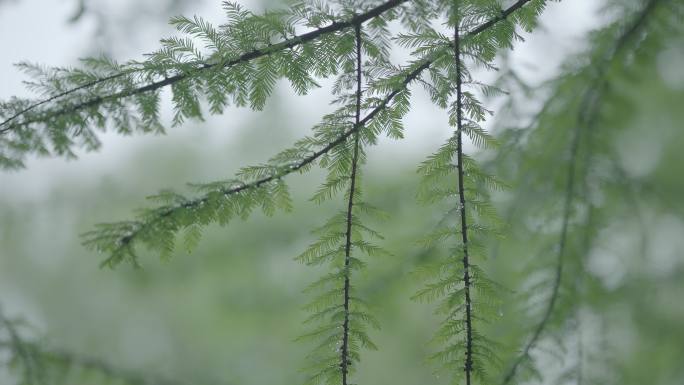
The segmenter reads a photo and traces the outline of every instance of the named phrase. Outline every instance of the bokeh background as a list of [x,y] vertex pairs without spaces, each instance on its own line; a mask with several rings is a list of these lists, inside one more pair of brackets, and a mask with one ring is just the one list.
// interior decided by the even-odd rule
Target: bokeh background
[[[5,315],[25,317],[46,345],[107,361],[116,367],[183,380],[196,384],[293,384],[302,382],[307,346],[292,341],[305,331],[302,289],[320,273],[293,260],[314,237],[309,233],[338,208],[334,202],[319,206],[307,200],[324,175],[319,171],[289,179],[295,200],[294,211],[268,218],[258,214],[224,228],[209,226],[198,248],[189,254],[180,247],[169,262],[144,253],[142,271],[123,266],[113,271],[97,267],[103,256],[84,250],[78,235],[100,222],[130,218],[133,209],[145,205],[145,197],[163,188],[183,188],[187,182],[206,182],[231,176],[239,167],[262,161],[302,136],[330,106],[329,83],[323,82],[323,88],[299,98],[283,82],[262,113],[229,107],[224,114],[168,130],[165,136],[127,137],[105,134],[100,152],[79,154],[79,160],[31,159],[24,170],[0,173],[0,304]],[[631,198],[643,204],[624,203],[619,193],[604,198],[620,207],[621,216],[601,229],[601,242],[591,252],[586,269],[599,284],[602,293],[595,302],[606,310],[608,325],[582,336],[588,346],[598,346],[601,333],[617,332],[616,367],[635,383],[684,385],[684,270],[683,169],[684,42],[681,37],[660,53],[647,79],[624,89],[625,96],[641,100],[617,146],[626,174],[649,183],[650,191],[637,190]],[[364,184],[368,200],[390,212],[391,220],[376,225],[387,238],[382,244],[394,255],[371,261],[367,273],[359,278],[359,291],[372,302],[383,328],[371,335],[381,350],[364,353],[356,382],[367,384],[444,384],[425,360],[432,348],[427,344],[438,321],[427,306],[408,300],[421,285],[410,274],[427,252],[415,243],[441,214],[416,203],[417,165],[450,135],[446,115],[431,105],[425,94],[416,87],[412,110],[405,120],[406,138],[400,141],[383,140],[370,151]],[[159,0],[131,1],[83,0],[0,0],[0,98],[28,95],[13,64],[22,60],[53,65],[75,65],[78,58],[103,52],[123,61],[156,49],[159,38],[174,33],[166,21],[174,14],[196,14],[218,24],[223,20],[219,1]],[[549,4],[538,30],[516,46],[506,62],[534,86],[556,76],[562,61],[586,47],[586,33],[608,19],[600,12],[602,0],[575,0]],[[503,245],[509,256],[497,259],[497,275],[515,270],[517,256],[533,253],[517,238]],[[499,326],[501,334],[523,332],[524,327],[515,321]],[[539,108],[544,98],[527,98],[520,110],[530,112]],[[276,3],[242,0],[243,4],[257,11]],[[13,384],[13,375],[0,368],[0,384]],[[506,284],[516,285],[522,279],[508,276]]]

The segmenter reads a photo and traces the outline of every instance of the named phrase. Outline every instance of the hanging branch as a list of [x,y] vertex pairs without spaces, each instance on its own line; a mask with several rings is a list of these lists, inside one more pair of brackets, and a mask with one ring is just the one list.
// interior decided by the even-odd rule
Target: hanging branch
[[[305,290],[319,293],[305,308],[312,313],[304,323],[317,324],[313,331],[303,335],[298,339],[316,341],[317,345],[308,356],[312,362],[308,384],[348,385],[356,363],[360,362],[360,348],[377,349],[365,330],[369,327],[379,328],[379,323],[371,314],[365,301],[354,294],[353,274],[365,267],[366,263],[357,254],[365,254],[370,257],[388,253],[365,238],[382,238],[378,233],[362,222],[362,214],[374,211],[372,207],[361,200],[361,191],[359,184],[361,171],[360,166],[365,160],[364,144],[373,144],[378,133],[373,131],[375,122],[369,124],[368,130],[362,130],[364,123],[361,117],[361,110],[369,105],[362,100],[363,73],[382,67],[389,60],[387,55],[372,52],[373,37],[362,32],[362,25],[355,26],[354,49],[345,58],[342,67],[346,70],[340,77],[340,86],[335,93],[341,94],[339,100],[346,105],[342,109],[348,112],[346,124],[358,128],[330,155],[335,159],[320,162],[329,171],[325,181],[311,199],[318,203],[331,199],[341,190],[345,188],[345,208],[332,216],[326,223],[314,231],[320,237],[295,259],[307,265],[329,265],[333,271],[324,275]],[[363,67],[362,49],[366,49],[368,56]]]
[[[431,357],[440,363],[440,369],[447,369],[457,382],[462,375],[465,385],[491,382],[489,368],[502,365],[497,353],[500,347],[479,330],[481,325],[499,317],[499,309],[501,285],[488,278],[483,268],[474,263],[475,258],[486,259],[486,242],[500,234],[500,221],[490,199],[490,190],[503,190],[507,188],[505,183],[481,169],[476,161],[465,153],[463,145],[466,139],[482,149],[498,148],[498,141],[481,126],[489,113],[472,93],[463,89],[469,83],[490,91],[492,87],[474,80],[462,59],[468,57],[486,68],[491,68],[496,55],[489,40],[468,42],[462,32],[470,22],[484,17],[478,7],[461,8],[458,1],[447,15],[450,24],[454,29],[454,40],[448,61],[442,60],[430,69],[435,86],[433,101],[440,107],[449,109],[449,124],[456,129],[450,139],[421,164],[418,171],[424,176],[417,198],[429,203],[444,202],[448,210],[435,229],[422,240],[436,249],[438,244],[447,244],[447,257],[430,265],[419,267],[416,273],[429,279],[427,286],[414,295],[413,299],[425,302],[439,300],[435,313],[445,316],[433,340],[443,346]],[[501,48],[508,47],[511,41],[501,41]]]
[[[350,268],[352,241],[352,222],[354,203],[354,196],[356,189],[356,178],[359,155],[359,135],[358,130],[354,134],[354,141],[353,156],[351,169],[349,195],[348,202],[346,222],[344,273],[344,307],[343,340],[341,354],[342,384],[347,385],[348,365],[350,364],[349,353],[349,347],[350,285]],[[356,51],[357,62],[356,75],[356,85],[357,83],[356,97],[355,126],[360,126],[362,71],[361,32],[361,24],[355,25]]]
[[455,40],[454,53],[456,70],[457,104],[457,159],[459,203],[460,221],[461,224],[460,229],[463,257],[462,261],[463,265],[463,276],[465,307],[466,338],[465,361],[464,370],[466,374],[466,385],[471,385],[471,378],[473,358],[472,314],[470,265],[468,247],[468,228],[466,214],[466,203],[464,183],[463,150],[463,104],[461,59],[460,22],[459,9],[456,5],[455,12],[454,42]]
[[558,246],[557,259],[550,298],[541,320],[537,325],[530,339],[515,360],[503,379],[502,385],[508,385],[515,376],[518,368],[525,360],[529,359],[530,352],[537,344],[543,332],[549,323],[558,300],[562,279],[570,219],[572,211],[576,175],[575,171],[580,144],[581,130],[592,130],[600,112],[601,99],[609,84],[609,78],[605,73],[630,40],[634,39],[645,25],[648,19],[659,3],[668,0],[650,0],[635,20],[621,35],[614,46],[608,51],[602,61],[596,66],[592,86],[584,92],[578,111],[577,121],[572,136],[570,148],[570,158],[567,173],[562,224]]

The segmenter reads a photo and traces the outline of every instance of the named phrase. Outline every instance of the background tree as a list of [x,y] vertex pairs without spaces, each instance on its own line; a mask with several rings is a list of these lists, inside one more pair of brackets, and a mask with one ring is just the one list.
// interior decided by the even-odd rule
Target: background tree
[[[288,79],[294,91],[307,94],[326,77],[336,77],[331,88],[337,108],[316,125],[312,134],[264,163],[240,169],[233,180],[192,185],[191,196],[165,191],[153,197],[161,204],[141,211],[134,220],[105,225],[85,234],[85,244],[105,253],[103,264],[113,267],[125,262],[149,265],[146,247],[166,258],[178,254],[175,240],[215,263],[190,275],[199,260],[176,260],[164,267],[124,273],[120,287],[130,289],[145,307],[139,288],[168,293],[168,310],[184,305],[173,320],[204,318],[212,333],[200,322],[176,326],[187,337],[169,338],[159,318],[122,316],[162,349],[139,358],[207,346],[196,362],[168,363],[157,372],[182,374],[196,382],[292,382],[308,378],[327,383],[392,382],[404,383],[452,381],[474,383],[533,381],[571,383],[671,383],[681,377],[681,337],[674,326],[683,310],[675,301],[680,273],[676,235],[681,228],[677,164],[677,103],[682,101],[676,68],[682,4],[668,0],[608,4],[604,25],[591,35],[587,49],[564,65],[558,78],[542,86],[529,87],[503,53],[518,37],[515,26],[531,32],[546,2],[533,0],[500,4],[493,1],[352,3],[299,5],[260,16],[226,3],[229,23],[217,28],[198,18],[175,17],[172,22],[191,39],[169,38],[149,59],[118,64],[108,59],[88,59],[79,70],[23,66],[38,75],[36,86],[47,94],[40,100],[13,99],[3,105],[2,142],[3,166],[20,168],[28,154],[72,156],[77,148],[98,149],[97,126],[127,133],[163,130],[161,89],[172,88],[173,126],[200,116],[202,108],[218,114],[230,103],[262,109],[281,78]],[[26,383],[166,381],[117,369],[103,361],[118,360],[99,344],[79,355],[32,340],[24,325],[3,315],[4,346],[15,366],[17,379]],[[422,164],[423,181],[394,169],[376,169],[366,183],[364,161],[382,136],[398,139],[404,135],[401,123],[415,101],[409,97],[422,85],[434,104],[445,111],[453,136]],[[289,343],[299,318],[300,290],[312,275],[282,261],[306,233],[292,228],[269,231],[265,224],[318,222],[323,210],[336,211],[341,203],[345,210],[332,216],[301,260],[313,265],[329,262],[316,286],[326,288],[310,307],[323,326],[310,334],[322,341],[312,355],[319,368],[296,374],[304,362],[291,353],[303,349]],[[315,164],[329,170],[314,198],[316,216],[257,219],[223,230],[212,227],[261,208],[266,215],[304,205],[316,177]],[[240,347],[240,308],[248,298],[260,299],[252,308],[277,313],[248,319],[253,335]],[[262,342],[278,347],[269,361],[289,360],[266,374],[258,364],[265,353]],[[429,318],[430,309],[407,302],[413,293],[417,299],[445,298],[436,307],[438,318]],[[11,244],[23,214],[14,208],[3,243]],[[392,221],[376,223],[358,211],[375,212],[374,205],[385,210]],[[480,126],[497,100],[504,105],[495,109],[493,135]],[[177,302],[177,294],[190,287],[204,289],[190,301]],[[492,87],[481,80],[497,66],[503,68]],[[408,64],[394,65],[389,52],[410,54]],[[130,352],[122,354],[133,362],[121,365],[151,371]],[[361,237],[378,235],[373,228],[382,229],[381,249]],[[413,190],[436,207],[413,206]],[[640,347],[656,343],[660,352],[644,358]],[[374,255],[385,249],[393,256],[361,260],[360,251]],[[521,105],[546,99],[533,116]],[[257,284],[280,277],[280,291]],[[363,324],[384,326],[371,340]],[[103,219],[112,218],[113,203],[102,204]],[[240,361],[258,369],[235,374]],[[259,242],[250,259],[244,240]],[[427,276],[427,286],[411,282],[412,275]],[[664,292],[653,302],[644,286]],[[95,199],[119,195],[107,186]],[[658,154],[638,146],[648,137]],[[224,336],[233,343],[226,353],[220,350]],[[463,148],[464,138],[486,151]],[[423,357],[438,357],[437,364],[421,365]],[[216,316],[207,311],[223,296]],[[200,232],[209,232],[208,242],[199,242]],[[435,345],[423,345],[436,330]],[[409,246],[420,238],[427,248]],[[359,350],[378,345],[377,354]],[[428,374],[444,365],[437,379]],[[109,308],[113,301],[104,299],[96,301]],[[665,339],[653,330],[669,330]],[[86,280],[72,284],[82,291]],[[296,188],[291,198],[286,185]],[[73,264],[63,267],[73,275]]]

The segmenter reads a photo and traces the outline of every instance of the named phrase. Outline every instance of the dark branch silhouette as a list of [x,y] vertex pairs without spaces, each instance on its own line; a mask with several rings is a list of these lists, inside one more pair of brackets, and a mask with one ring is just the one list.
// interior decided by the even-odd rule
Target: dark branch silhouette
[[[350,179],[350,188],[349,192],[346,222],[345,247],[344,274],[344,305],[343,338],[341,356],[342,384],[347,385],[348,367],[350,362],[349,355],[349,326],[350,304],[350,264],[352,241],[352,232],[353,210],[359,152],[359,133],[358,130],[354,133],[354,145]],[[355,126],[360,125],[362,73],[361,28],[360,24],[355,27],[357,68],[356,69],[356,78],[357,88],[356,93]]]

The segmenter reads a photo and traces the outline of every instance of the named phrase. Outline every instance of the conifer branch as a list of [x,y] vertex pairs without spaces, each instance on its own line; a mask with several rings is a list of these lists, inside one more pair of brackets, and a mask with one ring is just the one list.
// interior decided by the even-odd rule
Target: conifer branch
[[[502,190],[507,188],[506,184],[478,167],[478,163],[464,152],[463,141],[467,138],[480,148],[497,148],[499,142],[480,125],[490,113],[473,94],[463,89],[470,84],[491,89],[492,87],[473,80],[464,63],[464,58],[472,59],[479,65],[492,69],[496,50],[510,46],[511,40],[487,36],[471,43],[465,39],[481,31],[481,27],[467,27],[472,21],[492,16],[476,6],[460,8],[464,2],[456,2],[447,15],[449,26],[453,27],[454,40],[450,43],[449,56],[441,57],[430,73],[435,84],[430,97],[440,107],[449,109],[449,124],[455,128],[453,136],[421,164],[418,171],[424,176],[418,198],[430,203],[443,201],[450,207],[458,207],[447,211],[437,230],[426,236],[424,240],[426,244],[446,243],[449,256],[431,266],[420,267],[418,272],[433,279],[412,298],[427,302],[441,300],[434,312],[446,315],[433,340],[446,345],[431,357],[440,362],[441,368],[449,370],[461,369],[457,375],[466,385],[491,382],[488,367],[500,367],[501,363],[497,353],[499,345],[478,331],[477,325],[498,317],[499,294],[503,286],[488,278],[481,267],[473,263],[475,255],[484,254],[488,235],[498,235],[500,222],[490,201],[490,190]],[[538,15],[543,8],[544,2],[517,2],[512,6],[518,9],[526,4],[536,4],[528,15]],[[534,20],[524,18],[523,27],[529,27]],[[514,36],[513,24],[506,27],[510,37]],[[454,224],[446,223],[455,212]],[[449,240],[457,239],[455,247]],[[405,41],[411,45],[409,36]],[[472,32],[462,33],[469,28]],[[485,22],[491,26],[497,23]]]
[[[94,80],[84,84],[70,89],[34,103],[14,114],[0,123],[0,127],[7,126],[7,127],[0,129],[0,136],[19,126],[31,124],[36,121],[30,121],[24,122],[19,125],[8,125],[13,121],[25,114],[41,106],[49,103],[61,98],[77,92],[109,81],[118,79],[127,75],[128,75],[136,70],[130,71],[123,71],[119,73]],[[70,111],[65,111],[61,113],[67,113]],[[53,116],[59,115],[58,113]]]
[[[372,111],[361,120],[359,125],[355,125],[318,150],[314,151],[300,161],[285,167],[277,167],[278,171],[246,183],[239,183],[236,187],[225,188],[192,200],[186,201],[178,205],[164,209],[154,214],[154,219],[143,221],[133,221],[125,223],[125,230],[123,235],[119,236],[113,241],[114,247],[107,247],[110,256],[103,261],[101,266],[113,267],[128,257],[130,261],[137,266],[137,260],[133,247],[133,243],[139,235],[170,217],[178,210],[196,209],[209,202],[212,195],[220,194],[226,197],[255,189],[282,178],[292,173],[302,170],[339,145],[345,142],[347,138],[365,126],[388,106],[396,96],[402,92],[408,85],[416,79],[437,60],[441,59],[442,51],[435,51],[430,55],[408,67],[404,72],[402,80],[398,87],[394,88]],[[504,20],[532,0],[520,0],[510,7],[503,11],[501,15],[490,20],[461,37],[462,40],[476,36],[486,31],[497,23]],[[82,234],[85,238],[84,245],[100,251],[103,240],[111,237],[101,234],[101,230],[95,230]],[[356,20],[360,20],[360,16],[356,16]]]
[[366,12],[355,16],[345,21],[333,22],[329,25],[264,48],[258,49],[245,53],[234,59],[229,60],[223,63],[197,63],[195,68],[191,71],[177,74],[133,89],[125,90],[109,95],[98,96],[65,108],[49,113],[45,116],[38,119],[32,119],[13,125],[9,124],[22,115],[40,106],[60,98],[101,83],[119,78],[129,74],[129,72],[124,72],[99,79],[63,92],[44,100],[33,104],[16,113],[0,123],[0,127],[7,126],[0,129],[0,135],[17,128],[81,110],[96,106],[106,101],[129,97],[163,88],[174,84],[200,73],[217,67],[226,68],[250,61],[283,50],[291,48],[315,40],[324,35],[347,29],[377,17],[410,0],[390,0]]
[[[408,72],[401,83],[401,87],[392,91],[383,99],[381,103],[356,124],[323,147],[297,162],[286,167],[278,167],[278,171],[248,183],[241,183],[235,187],[222,189],[216,193],[227,197],[244,191],[253,190],[305,168],[330,151],[334,148],[343,143],[351,136],[365,126],[388,106],[396,96],[400,93],[426,69],[432,64],[432,60],[427,60]],[[123,260],[125,253],[133,254],[132,243],[139,234],[174,214],[176,210],[197,208],[207,203],[211,198],[211,194],[207,194],[199,198],[185,202],[175,207],[169,208],[157,214],[155,219],[146,223],[138,221],[130,223],[130,228],[127,234],[116,240],[117,248],[112,251],[112,255],[102,262],[101,266],[113,267]],[[84,245],[98,249],[99,231],[95,230],[82,234],[85,238]],[[137,260],[134,258],[130,261],[137,265]]]
[[[51,102],[14,98],[0,105],[0,115],[5,121],[0,124],[0,167],[10,169],[24,167],[24,158],[31,153],[48,156],[53,154],[70,158],[76,157],[75,148],[93,150],[102,146],[96,130],[114,130],[122,134],[164,132],[160,117],[160,89],[170,85],[174,110],[173,125],[179,125],[187,118],[203,119],[202,99],[208,101],[210,114],[218,114],[231,102],[238,106],[249,105],[256,110],[262,108],[280,77],[288,78],[297,93],[303,94],[316,85],[315,76],[326,77],[337,72],[338,57],[334,57],[334,39],[326,36],[349,28],[353,23],[373,20],[409,0],[395,0],[380,5],[367,12],[298,36],[294,36],[295,25],[270,14],[260,16],[238,11],[220,31],[201,19],[176,18],[171,21],[181,31],[190,37],[162,39],[162,47],[143,62],[131,62],[120,65],[105,58],[85,60],[86,66],[77,69],[51,68],[46,69],[27,64],[22,66],[39,79],[31,86],[44,91]],[[473,36],[490,28],[523,6],[518,2],[473,31]],[[202,50],[195,48],[195,39],[200,39],[211,52],[210,59],[206,61]],[[273,33],[285,39],[273,45],[269,42]],[[329,14],[323,20],[335,20]],[[303,48],[287,50],[304,44]]]
[[[264,48],[245,53],[236,58],[223,63],[195,63],[196,67],[192,72],[182,73],[132,89],[109,95],[98,96],[53,112],[39,119],[32,119],[12,125],[11,123],[23,115],[39,107],[82,90],[126,76],[144,69],[145,68],[135,68],[90,81],[84,84],[64,91],[45,99],[33,103],[0,122],[0,135],[20,127],[98,105],[105,101],[128,97],[162,88],[171,85],[203,71],[212,69],[218,66],[226,68],[250,61],[278,51],[294,47],[316,39],[323,35],[340,31],[374,18],[410,0],[390,0],[364,13],[357,15],[346,21],[334,22],[329,25]],[[500,16],[492,19],[473,30],[470,34],[477,34],[490,28],[500,21],[505,19],[517,10],[532,0],[518,0],[515,4],[502,11]]]
[[468,33],[468,35],[476,35],[487,30],[495,25],[499,22],[505,20],[532,0],[517,0],[514,4],[503,10],[502,10],[500,15],[482,24]]
[[463,265],[463,275],[465,306],[466,339],[465,360],[464,370],[466,375],[466,385],[471,385],[473,345],[472,315],[470,266],[468,246],[468,228],[466,214],[466,203],[464,183],[463,150],[463,102],[460,35],[460,18],[458,14],[459,10],[458,5],[455,7],[454,48],[454,54],[456,70],[457,104],[457,160],[458,182],[459,205],[460,217],[460,232],[462,244],[463,257],[462,261]]
[[553,285],[550,298],[541,320],[537,325],[531,337],[504,377],[501,385],[508,385],[515,376],[518,368],[525,360],[529,359],[531,350],[536,346],[543,332],[549,323],[558,299],[562,279],[567,240],[569,229],[569,223],[572,212],[572,205],[576,175],[575,171],[580,144],[580,135],[582,130],[591,130],[596,122],[600,109],[601,99],[609,83],[609,78],[605,75],[608,69],[620,52],[624,49],[628,42],[634,38],[645,25],[649,16],[659,3],[668,0],[650,0],[636,18],[621,35],[614,46],[608,50],[604,58],[598,65],[595,71],[592,84],[583,94],[579,109],[576,125],[572,136],[570,148],[570,158],[567,173],[562,224],[558,246],[557,259],[553,280]]
[[[350,362],[349,357],[349,341],[350,289],[350,274],[351,276],[350,264],[352,241],[352,226],[353,218],[354,196],[356,189],[356,178],[359,154],[359,133],[358,130],[354,133],[354,141],[353,156],[351,168],[350,183],[346,221],[344,275],[344,309],[343,338],[341,356],[342,385],[347,385],[348,367]],[[356,80],[357,86],[356,95],[355,126],[359,126],[360,122],[361,102],[362,69],[361,34],[361,25],[357,24],[355,28],[357,65],[356,72]]]
[[[409,31],[393,37],[387,25],[398,13],[382,14],[409,1],[388,1],[359,16],[347,8],[355,2],[335,3],[346,9],[342,13],[301,3],[302,8],[258,16],[226,2],[231,22],[218,31],[200,19],[178,18],[179,29],[193,37],[163,41],[164,47],[148,61],[98,67],[85,65],[83,70],[27,68],[38,74],[34,88],[45,89],[43,101],[17,98],[0,106],[0,167],[17,167],[28,153],[72,155],[76,140],[87,150],[100,144],[94,130],[114,127],[121,133],[162,129],[158,113],[160,88],[172,86],[176,126],[186,118],[202,118],[202,101],[209,101],[212,115],[222,112],[230,97],[236,105],[261,109],[280,78],[288,78],[297,93],[306,94],[318,79],[337,76],[332,92],[340,108],[324,117],[309,135],[262,164],[241,169],[234,179],[192,186],[197,195],[188,197],[167,190],[151,198],[164,203],[138,213],[135,220],[102,225],[83,235],[86,246],[109,255],[101,265],[112,267],[126,260],[138,266],[137,246],[145,246],[170,256],[179,232],[184,229],[189,250],[197,244],[203,227],[213,223],[224,225],[238,217],[246,218],[256,206],[269,216],[277,209],[290,210],[292,201],[283,178],[293,173],[304,173],[316,165],[328,170],[327,179],[311,200],[320,202],[339,194],[346,205],[316,232],[322,236],[297,258],[308,265],[328,264],[332,270],[306,288],[323,292],[304,308],[312,313],[305,322],[324,323],[301,338],[319,341],[309,357],[316,361],[308,385],[349,385],[364,348],[374,348],[365,327],[378,325],[354,290],[358,276],[353,272],[366,264],[357,254],[377,255],[383,250],[365,240],[365,235],[383,238],[361,222],[358,212],[375,210],[363,201],[360,181],[367,148],[381,136],[402,138],[402,119],[410,108],[410,84],[417,80],[427,88],[431,101],[448,112],[453,135],[418,168],[424,177],[418,196],[450,207],[435,232],[426,237],[427,245],[446,241],[448,256],[432,265],[418,267],[435,278],[413,298],[430,301],[441,299],[434,312],[445,316],[433,341],[445,346],[433,356],[451,373],[464,378],[463,385],[515,382],[526,362],[541,377],[533,358],[545,338],[550,338],[570,307],[577,319],[577,346],[578,364],[567,372],[580,384],[584,380],[580,318],[583,271],[571,283],[572,269],[583,264],[571,256],[584,240],[585,256],[595,235],[594,210],[588,185],[594,176],[591,135],[608,104],[618,56],[628,58],[661,37],[658,30],[643,28],[658,5],[669,0],[641,0],[641,10],[625,8],[623,17],[597,32],[586,66],[576,65],[576,75],[558,82],[555,91],[562,92],[578,81],[587,83],[571,97],[568,110],[546,112],[563,123],[560,149],[541,143],[561,159],[560,230],[550,236],[557,241],[548,275],[539,320],[531,321],[511,364],[491,378],[490,368],[501,369],[498,344],[483,334],[481,325],[502,316],[498,283],[488,279],[479,261],[486,253],[490,234],[498,235],[498,218],[490,200],[490,190],[506,189],[505,184],[483,170],[463,148],[464,139],[483,149],[496,148],[498,140],[479,125],[493,114],[467,87],[479,87],[485,95],[498,95],[500,89],[474,80],[469,61],[482,68],[493,69],[497,54],[521,37],[515,28],[531,31],[548,0],[508,0],[509,8],[501,9],[499,0],[436,2],[422,1],[415,8],[404,6],[407,16],[400,23]],[[11,322],[0,313],[0,328],[9,332],[0,343],[0,350],[11,350],[11,358],[23,371],[24,381],[42,383],[51,370],[82,366],[89,375],[98,373],[132,384],[150,384],[149,378],[121,371],[95,359],[44,349],[37,344],[24,341]],[[391,40],[412,50],[410,64],[395,67],[389,59]],[[583,237],[575,242],[576,204],[585,199],[588,210]],[[446,14],[446,28],[453,28],[453,38],[430,26]],[[213,52],[207,61],[202,50],[194,48],[193,38],[202,38]],[[295,35],[304,20],[311,33]],[[579,299],[566,299],[565,291],[572,288]],[[549,126],[543,117],[531,128]],[[174,385],[178,383],[155,380],[158,385]]]

